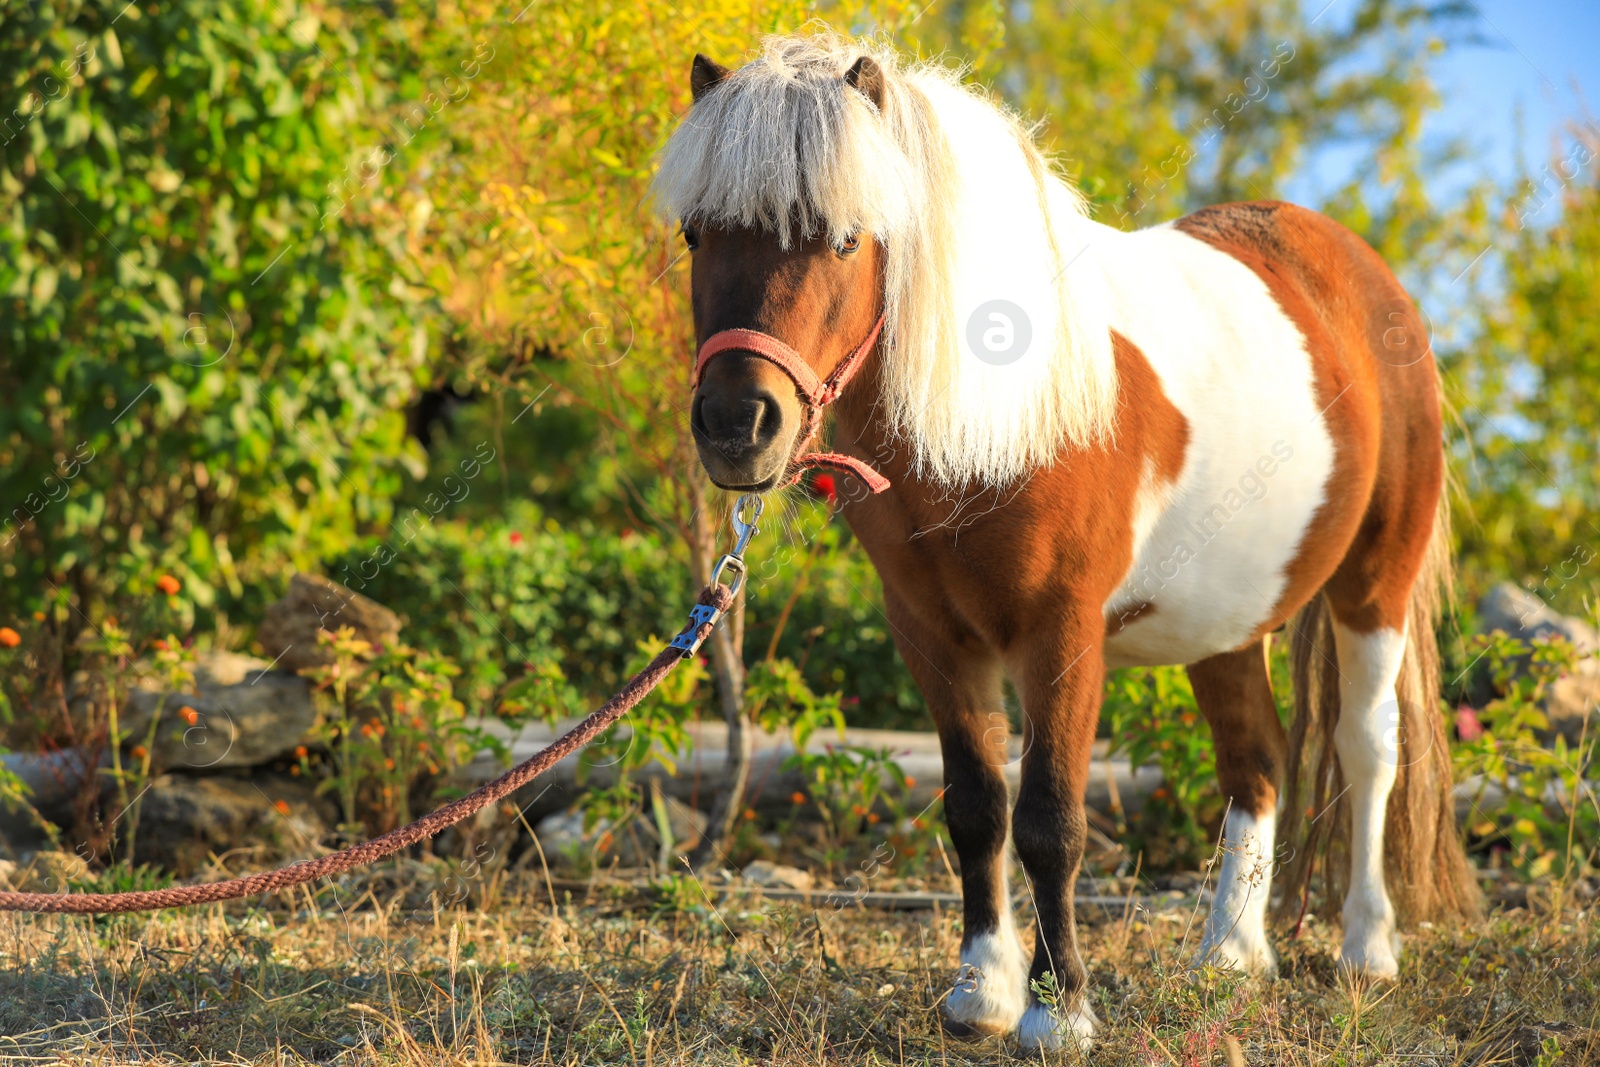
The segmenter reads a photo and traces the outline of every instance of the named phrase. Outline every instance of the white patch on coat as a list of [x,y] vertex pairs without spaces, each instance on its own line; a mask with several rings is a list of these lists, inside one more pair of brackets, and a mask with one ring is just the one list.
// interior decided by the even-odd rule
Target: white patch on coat
[[1394,909],[1386,890],[1383,867],[1383,837],[1388,798],[1398,774],[1400,717],[1396,686],[1406,646],[1406,632],[1386,629],[1361,634],[1334,621],[1333,629],[1340,680],[1340,709],[1334,737],[1351,811],[1351,866],[1349,887],[1343,907],[1344,938],[1340,960],[1344,966],[1374,977],[1394,977],[1398,972],[1399,939]]
[[1231,809],[1225,820],[1222,861],[1216,891],[1195,963],[1239,969],[1248,973],[1270,973],[1276,970],[1276,961],[1266,934],[1266,916],[1274,857],[1276,813],[1271,811],[1259,815]]
[[[1235,258],[1167,225],[1127,235],[1107,228],[1085,255],[1084,272],[1103,272],[1112,298],[1111,327],[1128,338],[1148,359],[1171,403],[1187,418],[1189,433],[1182,469],[1173,482],[1144,485],[1135,506],[1134,561],[1104,610],[1112,631],[1105,646],[1108,666],[1187,663],[1242,646],[1271,613],[1287,583],[1287,569],[1322,503],[1334,460],[1334,444],[1317,400],[1312,362],[1302,334],[1255,272]],[[1154,607],[1118,631],[1114,620],[1142,602]],[[1160,516],[1146,530],[1147,512]]]

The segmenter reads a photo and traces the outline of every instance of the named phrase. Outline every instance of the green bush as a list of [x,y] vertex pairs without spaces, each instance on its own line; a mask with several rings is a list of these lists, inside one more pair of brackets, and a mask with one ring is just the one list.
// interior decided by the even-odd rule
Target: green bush
[[[399,515],[388,539],[373,539],[328,561],[327,574],[407,617],[406,640],[463,666],[457,694],[474,710],[486,710],[506,683],[555,663],[583,705],[603,700],[620,686],[643,638],[669,636],[681,628],[697,590],[683,551],[652,531],[613,531],[583,519],[560,525],[534,504],[513,501],[501,519],[478,522],[431,520],[423,507]],[[845,528],[820,506],[804,505],[793,542],[770,530],[751,545],[745,657],[750,664],[763,659],[787,604],[790,608],[776,647],[776,657],[794,660],[808,686],[820,693],[839,692],[846,717],[853,725],[927,729],[921,699],[893,648],[876,574]],[[701,696],[703,713],[716,716],[708,686]]]
[[458,693],[474,713],[487,709],[507,682],[554,662],[586,700],[603,699],[619,688],[638,639],[677,632],[696,593],[686,567],[652,536],[606,531],[584,521],[562,528],[533,505],[519,501],[497,522],[429,521],[422,510],[400,516],[388,539],[370,541],[329,561],[328,575],[406,616],[405,640],[462,665]]
[[162,6],[106,2],[0,2],[0,183],[0,394],[0,502],[0,614],[20,617],[50,598],[74,597],[77,609],[61,616],[71,631],[115,590],[148,589],[158,569],[178,574],[203,609],[223,595],[252,615],[285,569],[342,549],[360,528],[386,519],[402,463],[421,459],[405,439],[402,413],[428,345],[393,284],[394,267],[380,240],[342,206],[352,139],[383,91],[358,64],[354,16],[283,0],[186,0]]

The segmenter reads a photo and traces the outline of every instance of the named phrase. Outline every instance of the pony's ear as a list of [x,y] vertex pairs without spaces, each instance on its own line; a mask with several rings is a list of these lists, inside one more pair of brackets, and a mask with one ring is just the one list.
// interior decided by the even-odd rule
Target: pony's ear
[[697,53],[693,61],[690,82],[693,101],[699,101],[704,94],[713,88],[732,72],[702,54]]
[[844,76],[845,83],[858,90],[870,100],[879,111],[883,111],[884,95],[884,77],[881,67],[870,56],[861,55]]

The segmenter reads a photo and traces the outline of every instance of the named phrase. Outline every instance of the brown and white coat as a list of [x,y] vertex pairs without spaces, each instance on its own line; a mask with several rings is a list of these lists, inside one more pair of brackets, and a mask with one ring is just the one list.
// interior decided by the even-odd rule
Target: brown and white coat
[[[1073,890],[1085,836],[1083,797],[1107,667],[1185,663],[1216,746],[1219,778],[1230,803],[1217,893],[1196,960],[1262,971],[1275,966],[1265,919],[1288,745],[1275,710],[1262,642],[1316,602],[1331,612],[1339,707],[1332,739],[1348,790],[1352,867],[1344,909],[1344,964],[1381,977],[1397,973],[1397,916],[1386,881],[1384,831],[1390,793],[1406,762],[1396,688],[1406,656],[1428,655],[1432,633],[1413,633],[1417,587],[1429,582],[1443,474],[1438,377],[1414,306],[1376,254],[1356,236],[1319,214],[1274,201],[1221,206],[1130,234],[1093,223],[1010,116],[934,67],[900,69],[892,53],[840,38],[769,39],[760,58],[733,73],[696,56],[693,109],[663,153],[657,193],[693,248],[693,308],[700,341],[735,328],[777,337],[824,379],[884,315],[884,339],[834,406],[833,448],[872,465],[893,488],[852,496],[843,513],[879,571],[897,646],[925,696],[942,741],[949,831],[960,858],[966,923],[959,972],[944,1008],[953,1031],[1014,1031],[1026,1047],[1087,1040],[1095,1025],[1073,923]],[[789,481],[806,415],[789,377],[758,354],[730,346],[703,367],[690,419],[704,466],[719,486],[761,492]],[[1028,726],[1019,793],[1007,798],[1002,678],[1011,677]],[[1038,914],[1034,951],[1026,958],[1010,911],[1007,829]]]

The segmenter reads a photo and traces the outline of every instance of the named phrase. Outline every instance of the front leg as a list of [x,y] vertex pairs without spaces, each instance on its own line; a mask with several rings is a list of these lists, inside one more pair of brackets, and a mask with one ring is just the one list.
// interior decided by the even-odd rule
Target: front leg
[[1084,802],[1092,746],[1103,692],[1103,623],[1093,616],[1032,639],[1014,667],[1029,728],[1022,768],[1022,782],[1013,815],[1013,840],[1024,867],[1037,915],[1037,938],[1029,976],[1029,1005],[1018,1026],[1018,1039],[1023,1048],[1059,1048],[1070,1042],[1086,1049],[1098,1024],[1086,998],[1087,974],[1077,945],[1073,897],[1087,832]]
[[898,648],[929,705],[940,738],[944,768],[944,812],[961,871],[964,928],[959,969],[943,1007],[944,1027],[957,1036],[1009,1033],[1016,1027],[1026,1004],[1026,961],[1015,926],[1007,878],[1008,795],[1003,772],[1011,729],[1003,710],[1002,672],[999,660],[971,636],[946,625],[925,624],[886,590],[886,601]]

